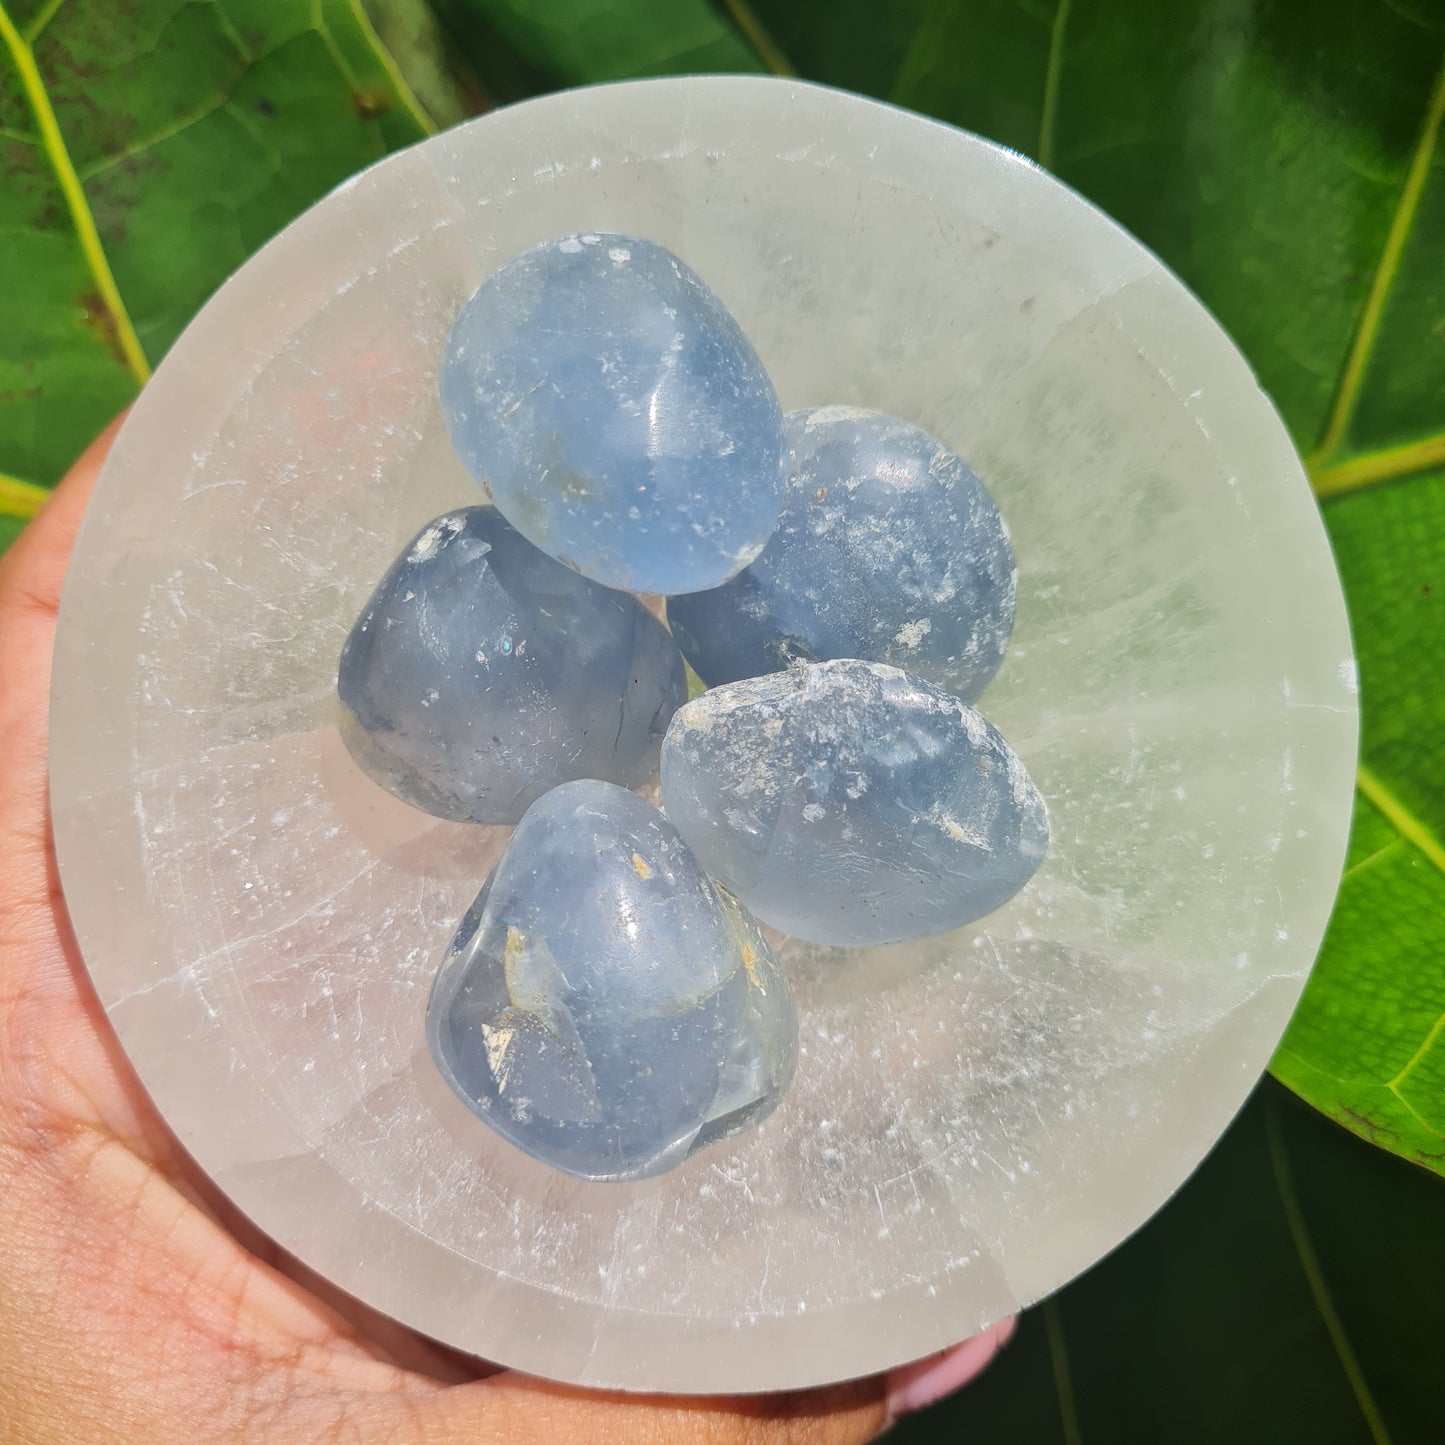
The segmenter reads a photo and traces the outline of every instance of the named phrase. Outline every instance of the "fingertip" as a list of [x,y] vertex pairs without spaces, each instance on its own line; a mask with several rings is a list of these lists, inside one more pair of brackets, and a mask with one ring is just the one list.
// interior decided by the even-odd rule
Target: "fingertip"
[[57,606],[66,564],[83,513],[100,472],[130,408],[121,412],[92,440],[0,561],[13,576],[18,568],[26,577],[26,590],[38,600]]
[[940,1353],[895,1369],[887,1376],[887,1419],[890,1424],[901,1417],[925,1408],[961,1388],[982,1373],[997,1353],[1012,1336],[1016,1327],[1015,1317],[1009,1317],[974,1336]]

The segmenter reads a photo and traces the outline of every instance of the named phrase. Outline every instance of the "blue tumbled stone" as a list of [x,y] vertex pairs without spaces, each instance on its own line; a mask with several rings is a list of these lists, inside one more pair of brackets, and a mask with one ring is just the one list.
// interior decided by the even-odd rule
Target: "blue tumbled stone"
[[757,354],[720,300],[696,274],[661,246],[632,236],[591,234],[561,238],[527,251],[490,276],[460,312],[448,339],[440,380],[442,404],[454,448],[509,520],[538,547],[585,575],[612,587],[661,595],[717,586],[756,558],[776,525],[783,487],[783,428],[777,399]]
[[684,655],[704,681],[715,685],[778,670],[798,660],[858,659],[888,663],[970,702],[979,696],[1001,664],[1013,625],[1017,575],[1007,528],[990,494],[970,469],[935,437],[918,427],[882,413],[829,407],[788,413],[789,482],[778,530],[756,561],[722,587],[668,601],[668,619]]
[[427,1044],[440,1073],[469,1108],[512,1143],[554,1168],[591,1180],[635,1180],[671,1169],[698,1149],[759,1122],[786,1092],[796,1061],[797,1023],[788,988],[754,919],[708,879],[673,827],[638,796],[599,781],[564,784],[532,805],[462,924],[439,971],[427,1012]]
[[661,766],[663,807],[704,868],[764,922],[807,941],[848,947],[910,939],[959,927],[999,907],[1026,884],[1044,858],[1049,837],[1045,806],[1019,759],[991,724],[957,698],[887,665],[850,661],[810,664],[709,690],[677,711],[664,742]]
[[446,513],[425,527],[388,570],[345,640],[338,675],[342,734],[354,758],[374,780],[408,803],[440,817],[489,824],[515,823],[535,798],[563,781],[595,777],[634,787],[655,775],[662,735],[686,693],[681,660],[665,628],[634,598],[590,582],[531,546],[494,508],[477,506]]

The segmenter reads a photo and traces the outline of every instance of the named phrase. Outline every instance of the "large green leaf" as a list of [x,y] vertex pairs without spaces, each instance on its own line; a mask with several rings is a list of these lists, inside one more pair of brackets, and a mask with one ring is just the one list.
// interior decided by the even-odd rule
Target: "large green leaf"
[[1363,763],[1348,869],[1315,974],[1273,1063],[1274,1073],[1312,1102],[1372,1141],[1445,1172],[1445,848],[1445,696],[1445,471],[1389,486],[1339,495],[1325,504],[1325,516],[1346,584],[1363,682]]
[[1438,1180],[1363,1146],[1267,1083],[1173,1203],[1116,1253],[1020,1323],[1019,1333],[989,1372],[961,1395],[899,1426],[896,1445],[973,1441],[1016,1445],[1431,1445],[1440,1438],[1440,1341],[1445,1338],[1445,1189]]
[[1445,754],[1445,490],[1437,470],[1445,461],[1445,161],[1439,137],[1445,110],[1445,10],[1429,1],[1165,0],[1122,10],[1116,0],[891,0],[886,25],[838,27],[822,0],[759,0],[759,12],[804,75],[857,86],[980,132],[1032,155],[1132,229],[1180,273],[1232,332],[1305,453],[1337,552],[1356,636],[1364,713],[1360,793],[1350,865],[1319,964],[1272,1069],[1305,1099],[1364,1137],[1426,1166],[1445,1170],[1445,778],[1436,760]]
[[754,71],[764,68],[764,56],[779,58],[744,0],[728,0],[715,6],[708,0],[435,0],[438,11],[492,94],[505,101],[564,86],[665,74]]
[[[1440,143],[1445,12],[1432,0],[886,0],[436,0],[435,10],[495,96],[504,100],[563,84],[673,71],[775,69],[875,94],[978,130],[1037,157],[1132,228],[1188,280],[1240,342],[1306,455],[1340,562],[1355,628],[1365,710],[1361,794],[1347,873],[1320,964],[1273,1068],[1298,1093],[1363,1137],[1434,1169],[1445,1167],[1445,846],[1445,631],[1438,614],[1445,591],[1445,164]],[[357,167],[426,131],[427,117],[353,0],[0,0],[0,474],[0,545],[222,278],[289,217]],[[1176,1201],[1115,1255],[1023,1322],[1018,1339],[979,1386],[899,1429],[900,1441],[1205,1442],[1405,1445],[1439,1438],[1435,1390],[1445,1295],[1440,1182],[1360,1145],[1268,1085]],[[448,119],[456,103],[422,0],[363,0],[419,91]]]
[[0,515],[24,516],[95,433],[132,394],[205,297],[261,243],[325,191],[389,149],[416,140],[432,128],[392,59],[381,47],[359,0],[197,0],[7,0],[0,4],[0,440]]
[[[1319,964],[1273,1070],[1299,1094],[1358,1134],[1428,1167],[1445,1167],[1445,771],[1445,633],[1439,611],[1445,590],[1445,501],[1437,469],[1445,463],[1445,147],[1445,9],[1430,0],[1167,0],[1127,6],[1104,0],[753,0],[748,31],[768,37],[758,55],[775,69],[864,90],[975,130],[1032,155],[1132,229],[1197,291],[1239,342],[1304,452],[1337,550],[1358,643],[1364,715],[1360,800],[1351,865]],[[627,50],[615,32],[604,75],[582,52],[551,50],[545,28],[529,36],[532,63],[574,82],[657,68],[649,27],[636,25]],[[536,11],[526,0],[464,0],[486,10]],[[693,13],[696,0],[650,5],[649,14]],[[570,0],[614,20],[628,5]]]
[[[1441,703],[1445,432],[1445,158],[1438,138],[1445,111],[1445,16],[1436,0],[1166,0],[1122,9],[1117,0],[486,0],[437,0],[437,9],[497,95],[507,98],[550,86],[672,71],[773,68],[867,91],[972,128],[1033,155],[1131,227],[1193,286],[1240,342],[1305,452],[1337,548],[1356,631],[1365,712],[1360,804],[1348,874],[1320,963],[1273,1069],[1304,1097],[1363,1136],[1424,1164],[1445,1168],[1445,924],[1445,786],[1433,761],[1445,742]],[[424,131],[427,121],[354,0],[132,0],[12,0],[0,20],[0,230],[0,307],[0,541],[141,377],[212,287],[287,218],[360,164]],[[447,85],[420,0],[365,0],[396,44],[422,53],[429,84]]]

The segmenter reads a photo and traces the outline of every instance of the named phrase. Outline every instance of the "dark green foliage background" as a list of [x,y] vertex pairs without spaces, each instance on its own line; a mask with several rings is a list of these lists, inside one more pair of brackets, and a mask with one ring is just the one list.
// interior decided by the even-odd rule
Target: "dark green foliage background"
[[901,1428],[897,1438],[1059,1442],[1395,1442],[1438,1440],[1437,1397],[1445,1335],[1445,787],[1445,149],[1445,2],[1434,0],[640,0],[0,0],[0,547],[6,546],[90,437],[128,400],[210,292],[275,230],[361,166],[471,112],[561,86],[675,72],[771,70],[861,91],[977,131],[1032,156],[1133,230],[1191,285],[1237,339],[1305,456],[1344,578],[1359,656],[1364,719],[1359,798],[1348,869],[1319,965],[1271,1070],[1318,1114],[1268,1084],[1179,1199],[1113,1257],[1026,1320],[1002,1363],[975,1390]]

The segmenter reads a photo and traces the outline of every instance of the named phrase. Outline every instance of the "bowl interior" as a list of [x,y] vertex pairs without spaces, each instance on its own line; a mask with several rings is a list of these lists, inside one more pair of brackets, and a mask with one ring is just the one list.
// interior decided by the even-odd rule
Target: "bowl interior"
[[[318,204],[231,280],[176,346],[126,424],[88,516],[65,598],[54,693],[53,794],[65,893],[96,985],[148,1089],[201,1164],[276,1239],[349,1290],[430,1334],[511,1365],[584,1383],[651,1389],[756,1391],[851,1377],[938,1349],[1060,1285],[1138,1227],[1207,1151],[1262,1069],[1300,990],[1326,922],[1348,825],[1356,719],[1347,624],[1322,529],[1285,432],[1236,351],[1182,286],[1113,223],[1023,160],[970,136],[846,95],[779,80],[654,81],[559,95],[493,114],[380,164]],[[793,1092],[764,1127],[639,1185],[585,1185],[537,1166],[473,1120],[433,1076],[421,1022],[434,967],[507,834],[435,821],[385,796],[351,765],[335,728],[335,662],[348,626],[395,551],[427,518],[477,495],[450,451],[436,397],[437,363],[450,318],[487,272],[532,243],[578,229],[632,232],[671,247],[719,291],[758,348],[787,408],[840,402],[892,411],[936,432],[983,476],[1011,525],[1019,564],[1018,628],[1002,671],[979,705],[1024,759],[1051,808],[1053,851],[1032,885],[1000,912],[956,934],[854,954],[784,943],[803,1009],[803,1051]]]

